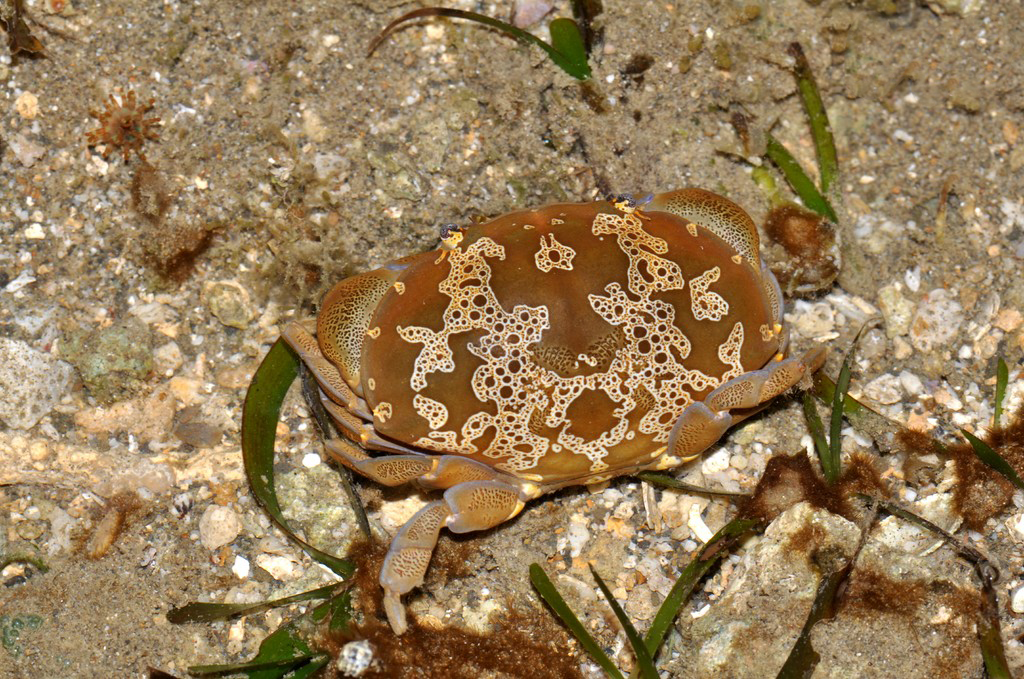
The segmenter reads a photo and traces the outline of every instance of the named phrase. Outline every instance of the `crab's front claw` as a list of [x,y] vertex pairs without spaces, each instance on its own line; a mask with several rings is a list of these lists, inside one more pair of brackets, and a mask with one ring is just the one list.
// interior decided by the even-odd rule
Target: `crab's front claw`
[[798,357],[791,357],[772,362],[762,369],[749,372],[726,382],[710,392],[704,399],[688,406],[676,422],[670,435],[667,450],[669,455],[682,461],[693,459],[717,441],[732,425],[757,411],[772,399],[797,384],[804,375],[814,372],[824,363],[827,353],[823,347],[817,347]]
[[384,608],[389,622],[396,634],[402,634],[408,628],[405,609],[401,601],[402,595],[421,585],[441,528],[446,525],[454,532],[462,533],[491,528],[517,515],[524,506],[519,490],[502,481],[487,480],[458,483],[446,490],[443,501],[431,502],[418,511],[395,535],[381,570],[380,583],[384,591]]
[[709,409],[715,412],[736,409],[754,408],[761,406],[796,385],[804,375],[817,369],[823,364],[827,351],[822,347],[817,347],[798,357],[791,357],[770,362],[762,369],[748,372],[724,383],[712,391],[705,397],[704,402]]
[[384,591],[384,607],[389,623],[396,634],[405,633],[407,626],[405,609],[401,601],[402,595],[421,585],[441,528],[450,515],[450,510],[444,501],[434,501],[425,506],[403,525],[393,539],[380,574],[380,583]]

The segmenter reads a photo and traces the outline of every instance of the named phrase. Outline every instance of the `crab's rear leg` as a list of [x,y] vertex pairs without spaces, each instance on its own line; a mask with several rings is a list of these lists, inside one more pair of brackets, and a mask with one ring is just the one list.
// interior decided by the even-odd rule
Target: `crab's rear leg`
[[664,469],[694,458],[720,439],[727,429],[797,383],[805,375],[818,369],[824,361],[827,351],[819,346],[798,357],[791,357],[772,362],[762,369],[746,373],[724,383],[712,391],[702,400],[687,407],[675,423],[669,438],[666,454],[657,460],[653,466]]

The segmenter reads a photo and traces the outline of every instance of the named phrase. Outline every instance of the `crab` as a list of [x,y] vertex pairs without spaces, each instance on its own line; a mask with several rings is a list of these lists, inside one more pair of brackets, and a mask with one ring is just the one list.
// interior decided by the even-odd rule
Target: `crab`
[[759,232],[750,217],[736,204],[712,192],[691,188],[657,194],[641,204],[627,197],[514,212],[468,228],[444,225],[439,250],[403,258],[336,284],[324,298],[313,335],[307,323],[291,322],[282,334],[319,382],[322,402],[344,436],[325,443],[330,456],[351,470],[388,487],[413,482],[444,495],[421,508],[396,532],[380,572],[385,614],[397,635],[408,629],[402,596],[421,585],[442,526],[459,533],[489,529],[517,516],[529,501],[566,486],[598,483],[627,473],[674,468],[701,455],[735,423],[757,411],[822,365],[826,351],[820,345],[799,356],[788,356],[781,290],[759,254]]

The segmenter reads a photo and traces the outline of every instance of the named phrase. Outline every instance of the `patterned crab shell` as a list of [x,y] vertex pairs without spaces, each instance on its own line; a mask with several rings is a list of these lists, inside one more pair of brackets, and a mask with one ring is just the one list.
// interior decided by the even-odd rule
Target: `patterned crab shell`
[[348,376],[372,412],[374,430],[391,439],[419,449],[468,457],[516,477],[550,487],[601,480],[643,466],[663,453],[679,414],[725,381],[765,366],[785,350],[779,287],[759,256],[756,228],[743,209],[713,193],[689,189],[659,195],[640,209],[630,201],[554,205],[507,214],[489,222],[446,234],[447,251],[426,253],[393,262],[387,290],[366,290],[379,298],[362,333],[344,332],[328,313],[320,316],[317,336],[359,355],[359,375]]

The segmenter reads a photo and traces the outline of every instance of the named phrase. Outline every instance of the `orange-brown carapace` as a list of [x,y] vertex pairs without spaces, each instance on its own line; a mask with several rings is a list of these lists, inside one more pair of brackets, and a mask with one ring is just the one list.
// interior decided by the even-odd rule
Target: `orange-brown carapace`
[[759,256],[758,230],[744,211],[727,199],[697,188],[658,194],[642,205],[628,198],[578,204],[559,204],[507,214],[492,221],[458,230],[448,225],[441,250],[401,259],[384,267],[340,282],[325,296],[314,337],[297,322],[289,326],[284,337],[310,367],[322,388],[324,403],[347,437],[328,442],[331,455],[357,472],[388,486],[414,481],[427,488],[444,490],[444,498],[426,505],[396,534],[380,576],[389,620],[399,634],[407,627],[400,597],[421,583],[441,526],[459,533],[490,528],[516,515],[529,500],[562,486],[592,483],[644,469],[669,469],[700,455],[732,425],[821,365],[824,351],[818,347],[799,357],[788,357],[779,286]]

